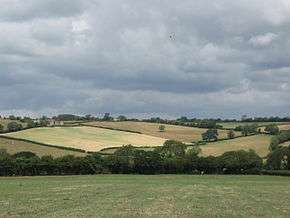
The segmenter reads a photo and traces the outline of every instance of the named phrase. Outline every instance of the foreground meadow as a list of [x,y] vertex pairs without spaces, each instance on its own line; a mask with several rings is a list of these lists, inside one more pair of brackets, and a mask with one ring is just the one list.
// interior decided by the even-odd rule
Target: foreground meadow
[[41,177],[32,177],[0,178],[0,217],[125,217],[249,217],[290,217],[290,177],[248,176],[206,176],[172,175],[141,176],[133,175],[98,175],[96,176]]
[[[174,125],[170,125],[154,123],[141,122],[127,121],[121,122],[94,122],[84,124],[90,126],[95,126],[111,128],[125,130],[134,131],[138,131],[144,134],[162,138],[178,140],[179,141],[191,143],[191,142],[196,141],[202,140],[201,134],[205,132],[207,129],[200,128],[188,127]],[[219,138],[226,138],[228,131],[222,130],[218,130]],[[165,126],[165,131],[160,133],[159,129],[160,124]],[[240,133],[236,131],[236,135],[240,135]]]
[[57,145],[82,149],[88,151],[99,151],[104,148],[117,146],[119,147],[123,145],[131,144],[135,146],[158,146],[164,143],[165,139],[151,136],[147,135],[125,132],[91,127],[66,127],[44,128],[37,128],[11,133],[5,134],[8,136],[17,138],[21,139],[25,139],[47,144],[53,145]]

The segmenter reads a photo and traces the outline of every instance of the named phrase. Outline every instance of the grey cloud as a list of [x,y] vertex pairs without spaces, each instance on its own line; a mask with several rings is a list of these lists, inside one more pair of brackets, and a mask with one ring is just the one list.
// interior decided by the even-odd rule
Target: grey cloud
[[0,93],[0,109],[6,113],[10,111],[35,114],[68,112],[73,113],[94,113],[109,111],[115,114],[121,113],[132,115],[161,114],[168,117],[181,115],[237,117],[244,113],[256,115],[289,115],[290,59],[290,2],[282,0],[271,0],[266,4],[261,0],[234,1],[226,0],[219,1],[201,0],[169,1],[93,0],[59,0],[36,1],[0,0],[4,7],[0,8]]

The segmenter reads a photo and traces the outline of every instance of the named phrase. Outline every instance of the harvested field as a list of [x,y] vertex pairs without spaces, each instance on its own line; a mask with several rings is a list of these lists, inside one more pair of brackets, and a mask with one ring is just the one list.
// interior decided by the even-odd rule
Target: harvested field
[[[173,125],[165,125],[165,132],[160,132],[159,130],[159,126],[164,124],[151,123],[143,122],[123,121],[125,122],[95,122],[87,123],[84,125],[95,126],[106,127],[110,128],[126,130],[133,131],[138,131],[144,134],[167,139],[172,139],[185,142],[191,142],[201,140],[201,134],[205,132],[207,129],[188,127],[179,126]],[[223,130],[219,130],[219,138],[226,138],[227,136],[227,132],[229,131]],[[236,131],[236,135],[240,135],[240,133]]]
[[99,151],[104,148],[120,146],[124,145],[131,144],[135,146],[158,146],[164,143],[165,139],[141,134],[131,133],[119,131],[98,128],[92,127],[87,127],[83,126],[81,127],[66,127],[44,128],[36,128],[13,133],[6,134],[7,136],[11,136],[16,138],[25,139],[47,144],[68,147],[83,149],[87,151]]
[[223,153],[228,151],[243,150],[247,150],[252,149],[256,151],[259,156],[264,157],[269,153],[269,147],[271,136],[265,135],[256,135],[254,136],[242,137],[230,140],[221,141],[217,142],[209,143],[206,145],[201,146],[203,156],[207,156],[211,155],[216,156],[223,154]]

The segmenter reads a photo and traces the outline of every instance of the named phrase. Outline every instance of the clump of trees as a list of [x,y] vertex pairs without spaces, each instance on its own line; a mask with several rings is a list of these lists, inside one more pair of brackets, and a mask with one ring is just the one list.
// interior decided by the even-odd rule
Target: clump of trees
[[165,132],[165,127],[166,129],[165,125],[160,125],[159,128],[160,133],[161,132]]
[[21,124],[17,122],[13,122],[15,121],[8,123],[7,128],[7,129],[9,132],[13,132],[18,131],[23,129],[23,128],[22,124]]
[[218,133],[217,129],[208,129],[207,131],[202,134],[202,138],[203,140],[208,142],[213,141],[217,141],[218,139]]
[[278,148],[280,144],[286,142],[286,141],[290,141],[290,131],[282,131],[280,134],[271,138],[270,147],[269,146],[270,151],[272,151]]
[[200,157],[198,147],[188,147],[183,143],[174,140],[170,140],[165,142],[163,146],[151,151],[140,150],[130,145],[124,146],[111,155],[107,155],[103,156],[97,153],[90,154],[84,157],[65,156],[58,158],[54,158],[50,156],[39,157],[33,153],[29,152],[23,152],[11,155],[3,150],[0,151],[0,176],[9,176],[18,175],[22,176],[43,175],[72,175],[110,173],[143,174],[162,174],[171,173],[194,174],[206,173],[211,174],[247,174],[258,173],[262,168],[262,159],[253,151],[235,151],[229,152],[217,157],[212,156],[206,157]]
[[290,146],[288,147],[279,147],[274,150],[268,154],[267,159],[267,168],[271,170],[290,170]]
[[271,125],[267,125],[264,130],[266,133],[273,135],[278,135],[280,131],[279,132],[279,127],[275,124],[269,124]]
[[229,139],[234,139],[235,137],[235,132],[233,130],[229,130],[227,133],[228,140]]
[[250,125],[246,125],[238,126],[233,130],[237,131],[241,131],[243,136],[246,136],[256,134],[258,131],[258,125],[256,124],[252,124]]

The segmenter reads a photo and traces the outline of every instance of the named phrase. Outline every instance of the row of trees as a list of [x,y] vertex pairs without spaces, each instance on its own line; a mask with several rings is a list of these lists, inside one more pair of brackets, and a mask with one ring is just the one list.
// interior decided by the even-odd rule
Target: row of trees
[[4,151],[0,151],[0,176],[23,175],[58,175],[81,174],[116,173],[149,174],[172,173],[201,174],[205,173],[210,174],[243,174],[258,173],[262,168],[262,159],[253,151],[237,151],[227,152],[220,156],[216,157],[211,156],[205,157],[200,157],[198,146],[188,149],[186,145],[180,142],[170,140],[165,142],[163,147],[159,147],[152,151],[146,151],[137,149],[129,145],[118,149],[113,155],[103,156],[97,153],[91,154],[85,157],[81,157],[67,156],[59,158],[53,158],[50,156],[39,157],[30,152],[22,152],[11,156]]

